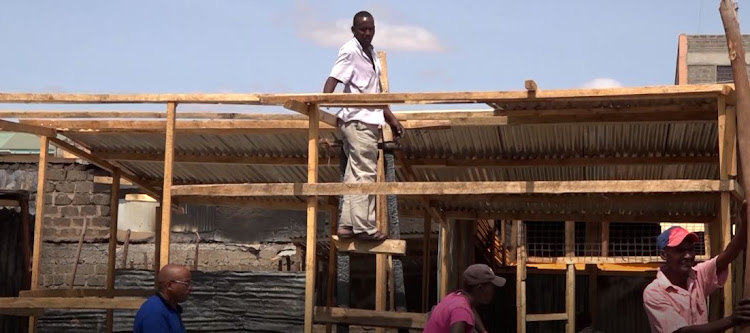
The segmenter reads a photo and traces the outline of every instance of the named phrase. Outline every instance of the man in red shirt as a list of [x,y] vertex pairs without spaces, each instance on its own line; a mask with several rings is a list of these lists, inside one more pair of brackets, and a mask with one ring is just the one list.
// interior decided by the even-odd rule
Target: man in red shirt
[[468,267],[463,273],[464,283],[464,288],[446,295],[440,303],[433,308],[424,329],[423,333],[467,333],[476,331],[480,333],[486,332],[475,310],[476,304],[489,304],[493,299],[495,292],[495,287],[501,287],[505,285],[506,279],[496,276],[489,266],[482,264],[475,264]]

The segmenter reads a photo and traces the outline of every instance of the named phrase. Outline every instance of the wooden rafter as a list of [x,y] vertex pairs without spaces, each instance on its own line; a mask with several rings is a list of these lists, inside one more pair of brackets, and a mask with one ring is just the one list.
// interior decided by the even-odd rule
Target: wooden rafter
[[5,120],[0,120],[0,131],[15,132],[25,133],[37,135],[41,136],[54,137],[56,136],[56,130],[51,128],[33,125],[16,123]]
[[173,186],[173,195],[182,196],[198,195],[203,196],[305,196],[316,195],[320,196],[393,194],[398,195],[452,195],[463,194],[467,195],[488,194],[548,194],[601,193],[669,193],[692,192],[729,192],[739,196],[736,182],[731,180],[722,181],[716,180],[611,180],[607,181],[503,181],[481,182],[403,182],[346,184],[334,183],[290,183],[195,185]]

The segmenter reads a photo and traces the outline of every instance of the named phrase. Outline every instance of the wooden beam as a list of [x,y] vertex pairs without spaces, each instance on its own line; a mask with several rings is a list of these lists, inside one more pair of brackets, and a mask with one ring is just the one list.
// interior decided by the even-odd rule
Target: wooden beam
[[370,327],[403,328],[419,330],[423,329],[427,319],[427,315],[423,313],[395,312],[345,308],[335,308],[315,307],[315,322],[321,324],[326,323],[337,324],[358,325]]
[[45,136],[40,136],[40,151],[37,182],[37,194],[35,210],[36,212],[35,216],[34,237],[32,256],[31,290],[35,290],[39,289],[40,268],[41,262],[40,260],[43,242],[44,215],[45,197],[47,181],[47,153],[49,146],[49,138]]
[[526,321],[529,322],[553,321],[566,321],[569,319],[567,313],[550,313],[546,314],[526,314]]
[[[284,106],[286,109],[294,111],[304,115],[309,116],[308,112],[309,106],[308,104],[302,103],[294,100],[290,100],[286,102],[285,101]],[[319,117],[320,121],[334,128],[338,127],[337,126],[337,118],[333,115],[324,111],[320,110],[319,113],[320,113]]]
[[[719,158],[720,162],[719,169],[719,179],[724,180],[729,180],[736,144],[735,111],[734,107],[727,107],[725,96],[720,96],[717,101],[718,111],[718,128]],[[722,249],[726,249],[730,242],[731,238],[731,198],[729,193],[721,193],[717,216],[719,216]],[[733,279],[734,275],[730,274],[722,289],[722,294],[711,296],[718,298],[719,302],[723,303],[723,316],[727,316],[732,313],[734,300],[733,299]],[[731,262],[728,267],[728,272],[733,272]]]
[[[248,104],[283,105],[286,101],[295,100],[306,103],[376,103],[380,104],[419,103],[462,103],[492,100],[494,101],[528,99],[526,91],[490,91],[486,92],[448,92],[414,93],[360,94],[334,93],[330,94],[164,94],[82,94],[60,93],[0,93],[0,103],[50,103],[54,104],[75,103],[91,104],[104,103],[167,103],[171,102],[197,104]],[[567,100],[586,99],[681,98],[694,98],[702,96],[715,96],[719,94],[728,94],[733,90],[731,85],[712,84],[708,85],[664,86],[628,88],[556,90],[539,91],[537,99],[563,99]]]
[[[306,263],[305,272],[306,279],[305,286],[304,333],[313,333],[313,327],[315,300],[316,256],[317,240],[317,225],[318,199],[316,195],[310,195],[307,199],[307,220],[306,237],[307,243],[305,263]],[[319,117],[320,111],[317,104],[313,104],[309,106],[308,114],[309,120],[308,143],[308,157],[307,180],[308,184],[314,184],[318,182],[318,162],[319,158],[318,154],[319,142]]]
[[18,297],[30,297],[53,298],[70,298],[93,297],[104,297],[108,298],[117,297],[149,297],[154,295],[155,291],[152,289],[114,289],[110,290],[106,289],[46,289],[42,290],[21,290]]
[[[571,213],[567,211],[551,212],[545,212],[491,211],[483,212],[456,210],[446,210],[441,213],[447,217],[457,219],[474,219],[478,218],[487,219],[513,219],[532,221],[558,221],[568,219],[585,222],[597,222],[605,220],[612,222],[630,223],[633,222],[674,222],[689,223],[707,222],[712,223],[718,220],[715,215],[700,215],[672,214],[667,213],[661,214],[640,214],[636,213],[626,214],[617,213],[611,214],[575,213]],[[399,211],[402,216],[413,217],[420,217],[420,209],[409,210],[408,209],[400,209]]]
[[24,124],[17,123],[4,120],[0,120],[0,131],[12,132],[25,133],[41,136],[55,137],[57,134],[55,129],[39,126]]
[[520,220],[513,220],[513,228],[517,231],[513,236],[516,240],[516,299],[517,315],[516,319],[517,331],[519,333],[526,333],[526,325],[528,317],[526,300],[527,270],[526,266],[527,262],[526,241],[526,228],[524,222]]
[[[112,172],[116,167],[108,162],[98,158],[87,152],[68,143],[56,138],[50,138],[50,142],[57,147],[88,161],[108,171]],[[121,171],[121,176],[134,184],[138,185],[143,191],[157,198],[161,198],[161,193],[152,187],[151,185],[131,174]]]
[[30,207],[28,198],[23,198],[20,203],[21,215],[21,228],[22,234],[21,238],[23,263],[22,267],[23,271],[23,281],[22,288],[26,288],[30,289],[31,284],[32,264],[32,246],[30,238]]
[[0,297],[0,309],[107,309],[130,310],[138,310],[146,298],[127,297],[111,298],[89,297],[21,297],[17,298],[9,297]]
[[438,295],[437,299],[438,303],[448,294],[448,284],[450,279],[449,272],[449,266],[450,256],[449,249],[451,228],[449,220],[444,223],[440,224],[439,253],[439,266]]
[[[106,283],[106,288],[111,291],[115,289],[115,278],[117,239],[118,221],[119,196],[120,190],[120,169],[115,169],[112,173],[112,182],[110,194],[110,227],[109,234],[108,255]],[[107,310],[105,328],[107,333],[112,333],[114,322],[114,314],[113,310]]]
[[678,52],[677,65],[675,85],[684,85],[688,84],[688,68],[687,59],[688,49],[687,36],[684,34],[680,34],[678,41]]
[[421,308],[422,312],[428,312],[429,305],[430,285],[430,276],[431,272],[430,265],[431,233],[432,225],[430,213],[425,210],[423,220],[423,244],[422,253],[423,257],[422,270],[422,295],[421,302],[422,306]]
[[[113,184],[113,177],[109,176],[95,176],[94,179],[94,183],[103,184]],[[127,180],[120,179],[120,185],[135,185],[135,184]]]
[[[575,287],[576,282],[575,279],[575,264],[567,264],[566,285],[566,312],[567,316],[566,331],[568,333],[575,333],[575,323],[576,311],[575,304],[576,300]],[[575,256],[575,221],[565,221],[565,239],[566,257],[571,258]]]
[[[746,187],[750,185],[750,154],[746,150],[743,155],[742,148],[750,146],[750,129],[747,128],[750,123],[750,82],[748,81],[747,64],[745,58],[745,49],[737,15],[737,10],[735,2],[730,0],[721,0],[720,5],[720,14],[725,32],[729,57],[732,68],[734,82],[736,89],[737,138],[739,143],[740,150],[737,152],[740,158],[740,166],[741,184]],[[750,297],[750,265],[745,266],[743,297]],[[745,251],[746,263],[750,258],[750,251]],[[743,213],[746,217],[750,215],[750,206]],[[747,333],[750,329],[745,328],[743,331]],[[746,231],[750,236],[750,227]]]
[[[393,277],[391,257],[383,254],[376,254],[376,261],[375,311],[385,311],[387,308],[386,304],[389,288],[393,293]],[[378,195],[376,198],[376,204],[377,228],[386,235],[389,235],[389,230],[388,215],[385,195]],[[387,57],[386,53],[382,51],[378,51],[377,55],[379,60],[380,70],[379,81],[381,93],[389,93],[389,83],[387,65]],[[377,172],[377,183],[385,183],[385,151],[382,148],[378,149]],[[392,135],[386,135],[386,131],[390,127],[384,125],[379,136],[381,142],[393,141]],[[386,333],[383,327],[376,328],[376,333]],[[395,302],[391,293],[391,303]],[[390,110],[390,105],[386,107]],[[404,253],[405,251],[405,241],[404,243]],[[391,307],[392,312],[395,307]]]
[[376,254],[386,254],[405,255],[406,249],[406,241],[397,239],[387,239],[383,241],[365,241],[353,239],[341,239],[335,235],[332,238],[336,247],[338,248],[338,251],[345,252],[367,253]]
[[171,220],[172,190],[173,168],[175,132],[176,112],[177,103],[168,103],[167,108],[166,134],[165,141],[164,169],[163,192],[161,206],[167,209],[162,209],[161,224],[160,265],[159,270],[170,263],[170,248]]
[[[337,275],[337,248],[334,246],[329,246],[327,285],[326,302],[326,306],[331,309],[334,305]],[[339,213],[338,210],[339,205],[335,204],[329,209],[330,221],[330,232],[331,238],[330,243],[334,242],[333,236],[337,234]],[[328,323],[326,326],[326,333],[332,333],[332,326]]]
[[[63,111],[51,110],[0,110],[0,118],[37,119],[53,118],[56,119],[68,119],[72,118],[79,119],[105,118],[126,119],[167,119],[167,112],[157,112],[129,110],[107,111],[85,110],[67,110]],[[177,119],[222,119],[245,120],[305,120],[308,118],[299,115],[279,114],[274,114],[258,112],[248,112],[249,110],[243,110],[243,113],[229,112],[218,112],[214,111],[206,112],[181,112],[176,115]]]
[[[7,155],[0,155],[0,163],[32,163],[36,164],[39,160],[38,154],[9,154]],[[74,163],[79,160],[76,158],[70,158],[51,156],[47,156],[47,163]]]
[[[492,158],[462,159],[432,158],[421,158],[407,159],[402,153],[397,155],[397,166],[406,169],[410,169],[414,167],[437,167],[454,168],[477,167],[516,167],[539,166],[592,166],[615,165],[665,165],[688,164],[719,164],[718,156],[657,156],[601,157],[559,157],[523,159],[496,159]],[[281,157],[247,156],[207,155],[175,153],[175,162],[184,163],[213,164],[281,165],[290,165],[299,166],[306,165],[307,161],[306,157]],[[104,160],[131,161],[163,161],[163,153],[145,153],[98,151],[92,151],[92,155]],[[319,163],[338,166],[339,156],[320,157]],[[106,182],[107,177],[100,176],[96,179]]]
[[533,80],[525,80],[524,86],[528,93],[535,93],[538,89],[537,83]]
[[173,195],[180,196],[319,196],[394,194],[399,195],[452,195],[463,194],[467,195],[492,194],[562,194],[585,193],[682,193],[705,192],[733,192],[736,196],[738,189],[735,181],[703,180],[609,180],[605,181],[502,181],[480,182],[401,182],[344,184],[336,183],[282,183],[248,184],[192,185],[173,186]]
[[25,317],[32,317],[39,318],[44,316],[44,309],[4,309],[0,308],[0,315],[18,316]]

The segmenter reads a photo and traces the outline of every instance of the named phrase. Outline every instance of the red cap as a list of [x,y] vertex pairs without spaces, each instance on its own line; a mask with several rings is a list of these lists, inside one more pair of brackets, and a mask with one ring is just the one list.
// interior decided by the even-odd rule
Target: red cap
[[687,238],[695,242],[699,241],[699,237],[694,233],[689,232],[684,228],[677,226],[673,226],[666,230],[658,237],[657,241],[657,245],[659,249],[663,249],[667,247],[674,247],[679,245]]

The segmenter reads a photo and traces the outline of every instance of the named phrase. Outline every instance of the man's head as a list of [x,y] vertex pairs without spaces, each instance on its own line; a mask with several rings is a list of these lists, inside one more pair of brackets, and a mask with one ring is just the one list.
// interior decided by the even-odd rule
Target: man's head
[[666,265],[674,272],[689,273],[694,265],[695,255],[694,243],[699,240],[698,236],[694,233],[689,232],[684,228],[677,226],[673,226],[661,233],[657,239],[657,246],[661,252],[661,257],[666,261]]
[[463,273],[464,285],[464,289],[473,296],[476,301],[481,304],[489,304],[493,299],[495,292],[495,287],[501,287],[505,285],[506,279],[495,275],[491,268],[489,266],[482,264],[475,264],[468,267]]
[[365,11],[361,11],[356,13],[353,19],[353,24],[351,30],[354,36],[359,42],[363,47],[370,47],[375,31],[374,18],[369,12]]
[[179,303],[186,301],[189,295],[192,291],[192,283],[190,271],[184,266],[173,264],[167,264],[159,271],[158,278],[158,289],[162,294],[163,296],[172,301]]

